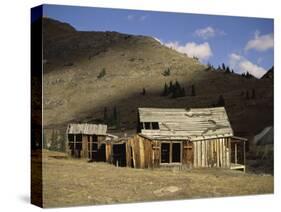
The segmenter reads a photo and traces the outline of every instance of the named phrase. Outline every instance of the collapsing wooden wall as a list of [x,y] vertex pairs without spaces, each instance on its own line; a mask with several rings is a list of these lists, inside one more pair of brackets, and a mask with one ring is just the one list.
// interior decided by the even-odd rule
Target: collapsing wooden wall
[[156,143],[149,140],[138,135],[137,135],[128,140],[126,144],[126,154],[127,166],[137,168],[153,168],[157,164],[157,160],[159,160],[159,151],[157,145],[157,141]]
[[231,146],[230,145],[231,139],[229,138],[222,138],[218,139],[211,139],[207,140],[195,141],[193,143],[194,155],[193,166],[196,167],[215,167],[230,168],[231,151],[230,150]]

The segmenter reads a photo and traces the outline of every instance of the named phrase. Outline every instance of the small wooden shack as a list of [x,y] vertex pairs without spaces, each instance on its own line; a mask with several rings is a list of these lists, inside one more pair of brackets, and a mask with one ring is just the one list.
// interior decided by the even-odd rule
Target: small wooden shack
[[234,169],[243,169],[245,172],[245,143],[247,139],[238,137],[234,137],[233,132],[226,111],[224,107],[216,107],[212,108],[196,108],[192,109],[178,108],[138,108],[138,134],[127,141],[126,146],[126,156],[127,166],[138,168],[145,168],[167,166],[205,167],[218,167]]
[[111,141],[111,136],[107,134],[107,125],[99,124],[98,125],[94,124],[89,124],[85,123],[83,124],[69,124],[66,131],[66,136],[67,140],[66,145],[66,150],[68,154],[72,157],[77,158],[85,158],[92,161],[96,161],[111,162],[111,146],[110,139]]

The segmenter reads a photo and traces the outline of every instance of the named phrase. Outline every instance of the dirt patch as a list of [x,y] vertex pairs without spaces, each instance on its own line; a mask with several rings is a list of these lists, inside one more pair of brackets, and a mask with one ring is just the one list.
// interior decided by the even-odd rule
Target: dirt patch
[[219,169],[198,169],[188,170],[146,169],[118,168],[110,164],[104,163],[88,163],[84,160],[64,159],[57,160],[49,155],[55,156],[54,152],[43,152],[43,201],[44,207],[55,207],[81,205],[86,205],[105,204],[135,202],[163,200],[211,197],[246,195],[273,193],[273,177],[252,174],[242,173],[244,172]]

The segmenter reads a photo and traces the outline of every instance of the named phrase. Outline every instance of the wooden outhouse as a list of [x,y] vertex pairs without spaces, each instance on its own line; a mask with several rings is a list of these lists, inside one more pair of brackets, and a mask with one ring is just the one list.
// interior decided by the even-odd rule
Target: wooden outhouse
[[111,158],[111,146],[110,139],[111,141],[110,135],[107,134],[107,125],[99,124],[98,125],[94,124],[89,124],[69,124],[66,131],[66,137],[67,141],[66,144],[66,150],[68,154],[72,157],[77,158],[85,158],[92,161],[99,161],[110,162]]
[[234,169],[243,169],[245,172],[245,143],[247,139],[234,136],[226,111],[224,107],[216,107],[212,108],[196,108],[192,109],[178,108],[138,108],[138,134],[127,141],[127,166],[142,168],[169,166],[204,167],[218,167]]

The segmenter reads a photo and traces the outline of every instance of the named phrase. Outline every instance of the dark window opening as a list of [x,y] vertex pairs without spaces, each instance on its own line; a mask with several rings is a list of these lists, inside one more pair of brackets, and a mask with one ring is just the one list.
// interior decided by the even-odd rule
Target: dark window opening
[[162,143],[161,146],[161,163],[170,163],[170,143]]
[[149,122],[144,122],[145,128],[146,129],[151,129],[151,123]]
[[76,143],[75,146],[76,150],[80,150],[79,151],[82,149],[82,143]]
[[82,140],[82,134],[77,134],[76,137],[76,142],[81,142]]
[[177,163],[181,162],[181,144],[179,143],[173,143],[172,146],[172,162],[179,162]]
[[74,140],[74,135],[72,134],[68,134],[68,141],[73,142]]
[[152,122],[152,129],[159,129],[159,123],[157,122]]
[[139,126],[141,130],[144,129],[143,124],[143,122],[140,122]]
[[94,142],[99,140],[98,139],[97,135],[93,135],[92,138],[93,143]]

